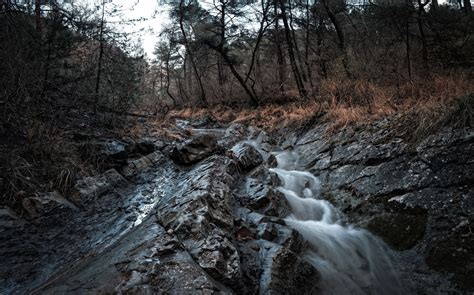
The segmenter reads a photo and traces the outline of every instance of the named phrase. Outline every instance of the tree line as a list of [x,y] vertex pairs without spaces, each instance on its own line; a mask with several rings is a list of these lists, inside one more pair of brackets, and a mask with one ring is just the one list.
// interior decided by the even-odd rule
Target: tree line
[[257,105],[270,101],[320,99],[326,80],[341,81],[355,85],[357,81],[393,85],[425,80],[429,83],[429,77],[434,73],[452,73],[472,70],[474,59],[474,31],[472,7],[469,0],[447,5],[439,5],[436,0],[397,1],[393,2],[377,1],[353,5],[342,0],[295,0],[265,0],[250,2],[227,0],[200,1],[179,0],[170,3],[172,23],[161,32],[161,40],[156,47],[156,60],[149,66],[146,78],[145,100],[152,104],[156,102],[177,105],[206,105],[224,103],[247,103]]

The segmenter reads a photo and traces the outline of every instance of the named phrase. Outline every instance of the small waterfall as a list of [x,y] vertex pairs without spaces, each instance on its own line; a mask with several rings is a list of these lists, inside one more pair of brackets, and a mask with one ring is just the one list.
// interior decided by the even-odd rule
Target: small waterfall
[[400,280],[392,259],[388,254],[388,249],[386,245],[367,231],[344,225],[341,219],[342,214],[331,204],[325,200],[319,199],[320,182],[315,176],[308,172],[298,170],[298,154],[294,152],[283,152],[275,154],[278,162],[278,167],[269,170],[278,175],[282,184],[279,190],[285,195],[292,210],[292,215],[288,216],[285,221],[291,227],[298,231],[307,240],[309,245],[304,258],[316,267],[321,274],[320,291],[325,294],[408,294]]

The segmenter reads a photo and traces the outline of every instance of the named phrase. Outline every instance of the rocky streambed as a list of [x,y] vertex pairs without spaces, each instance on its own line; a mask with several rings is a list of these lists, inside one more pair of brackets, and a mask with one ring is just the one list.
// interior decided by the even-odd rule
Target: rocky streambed
[[[98,176],[78,181],[75,195],[65,196],[55,193],[40,195],[23,200],[24,214],[20,215],[9,208],[0,208],[0,294],[11,294],[184,293],[295,294],[467,294],[474,289],[474,238],[472,230],[474,201],[474,130],[443,130],[416,144],[409,144],[389,131],[389,121],[380,121],[360,130],[350,128],[330,134],[324,125],[318,125],[301,135],[291,131],[282,136],[270,136],[256,128],[235,124],[224,126],[178,120],[175,128],[182,136],[173,141],[153,137],[138,145],[142,155],[127,159],[120,156],[120,164]],[[109,144],[117,157],[122,151],[119,145]]]

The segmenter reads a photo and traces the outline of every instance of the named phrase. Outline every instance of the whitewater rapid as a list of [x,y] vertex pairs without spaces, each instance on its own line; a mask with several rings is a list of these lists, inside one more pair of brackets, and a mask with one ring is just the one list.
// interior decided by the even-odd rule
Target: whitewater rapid
[[269,170],[277,174],[281,182],[279,189],[285,196],[292,210],[292,214],[285,219],[286,223],[301,234],[309,242],[304,258],[317,268],[321,275],[320,292],[325,294],[407,294],[407,290],[403,287],[395,265],[386,245],[366,230],[356,228],[350,225],[345,225],[342,219],[343,214],[329,202],[320,198],[320,180],[309,172],[298,170],[298,154],[291,151],[274,153],[277,159],[278,166]]

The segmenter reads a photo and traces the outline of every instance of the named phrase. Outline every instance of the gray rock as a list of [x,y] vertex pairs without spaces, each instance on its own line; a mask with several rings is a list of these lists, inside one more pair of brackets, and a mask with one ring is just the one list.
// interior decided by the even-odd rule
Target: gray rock
[[234,224],[232,205],[234,201],[232,194],[228,185],[231,181],[231,177],[226,172],[225,157],[212,157],[190,172],[189,177],[183,181],[181,188],[174,196],[161,200],[158,206],[158,218],[167,230],[177,235],[200,266],[207,271],[214,278],[227,283],[239,281],[240,276],[240,265],[238,252],[231,241],[231,234]]
[[156,151],[146,156],[133,160],[129,160],[127,166],[123,167],[121,170],[122,175],[123,175],[128,178],[134,176],[159,163],[163,158],[164,157],[162,153],[158,151]]
[[78,192],[77,202],[81,203],[88,202],[107,192],[112,190],[116,188],[125,186],[128,184],[127,180],[114,169],[110,169],[102,174],[92,177],[87,177],[83,179],[78,181],[74,187]]
[[23,209],[27,212],[30,218],[35,218],[47,214],[53,214],[53,211],[79,211],[78,207],[70,201],[66,199],[59,193],[55,191],[50,193],[42,194],[39,196],[24,198],[22,201],[22,205]]
[[247,171],[252,169],[256,167],[262,163],[263,159],[260,153],[254,147],[247,143],[239,143],[232,148],[229,153],[231,158],[235,160],[243,171]]
[[186,165],[190,165],[200,161],[208,157],[213,154],[217,151],[217,141],[215,137],[208,135],[203,135],[184,142],[185,143],[178,144],[172,151],[170,156],[177,164]]

